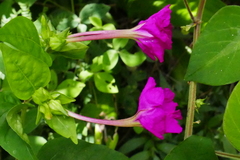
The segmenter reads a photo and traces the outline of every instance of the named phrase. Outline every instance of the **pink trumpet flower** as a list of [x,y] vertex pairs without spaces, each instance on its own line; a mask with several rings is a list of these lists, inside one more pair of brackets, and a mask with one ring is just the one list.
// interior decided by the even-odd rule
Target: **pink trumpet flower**
[[164,139],[163,135],[167,133],[182,133],[182,128],[179,124],[177,120],[181,120],[182,118],[180,110],[176,110],[177,103],[173,102],[174,94],[170,89],[166,88],[164,89],[160,87],[155,87],[156,85],[155,81],[151,76],[147,82],[147,83],[140,96],[139,101],[139,105],[137,113],[133,116],[129,118],[125,119],[117,120],[112,120],[96,119],[79,115],[70,111],[67,112],[69,116],[77,119],[94,123],[109,125],[123,127],[131,127],[138,126],[142,127],[146,129],[152,133],[157,137],[161,139]]
[[170,5],[167,5],[162,9],[158,12],[149,17],[147,20],[140,21],[138,25],[135,27],[131,29],[117,30],[112,30],[96,31],[79,33],[73,34],[68,36],[67,41],[70,42],[84,41],[93,40],[107,39],[118,38],[127,38],[136,40],[137,43],[144,53],[149,56],[152,60],[156,60],[157,59],[161,62],[165,61],[164,60],[164,50],[167,49],[171,49],[172,47],[172,26],[170,22],[171,15],[171,10],[169,9]]

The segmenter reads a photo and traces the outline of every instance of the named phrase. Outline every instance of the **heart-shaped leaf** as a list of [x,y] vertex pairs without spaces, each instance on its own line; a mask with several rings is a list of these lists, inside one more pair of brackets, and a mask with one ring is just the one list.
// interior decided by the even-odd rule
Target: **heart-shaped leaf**
[[240,57],[240,47],[239,49],[240,41],[240,21],[237,20],[240,18],[240,6],[227,6],[219,10],[209,21],[207,25],[204,29],[196,43],[193,49],[185,79],[189,81],[194,81],[210,85],[222,85],[231,83],[240,80],[240,76],[239,71],[240,65],[239,61]]
[[10,87],[15,95],[20,99],[26,100],[34,93],[36,89],[46,86],[50,80],[50,73],[49,66],[51,65],[52,61],[50,57],[47,53],[43,51],[42,47],[40,46],[40,42],[37,31],[35,27],[31,21],[26,18],[22,17],[18,17],[8,22],[4,27],[0,29],[0,39],[3,43],[0,44],[0,49],[2,52],[4,65],[5,69],[5,73]]
[[240,141],[239,137],[240,133],[240,115],[239,117],[240,109],[240,96],[239,98],[240,92],[240,83],[238,83],[235,87],[228,101],[225,113],[224,112],[223,126],[224,132],[227,138],[233,146],[240,150]]

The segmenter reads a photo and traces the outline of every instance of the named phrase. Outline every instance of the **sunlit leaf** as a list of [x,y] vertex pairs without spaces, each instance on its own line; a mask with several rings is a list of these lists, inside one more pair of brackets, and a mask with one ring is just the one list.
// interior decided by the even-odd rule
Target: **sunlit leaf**
[[75,81],[71,79],[67,79],[64,81],[58,86],[56,91],[61,93],[65,95],[73,98],[77,97],[85,86],[85,84],[81,82]]
[[131,67],[135,67],[139,65],[146,59],[146,55],[142,52],[137,52],[133,54],[132,54],[125,50],[124,50],[120,52],[120,56],[122,60],[127,66]]
[[59,134],[63,136],[63,137],[70,138],[75,144],[79,143],[77,142],[76,125],[74,119],[70,117],[64,116],[56,116],[56,115],[54,116],[49,120],[46,119],[47,124],[55,131]]
[[28,106],[24,104],[19,104],[21,105],[18,105],[14,107],[7,113],[7,117],[6,118],[9,125],[12,129],[14,131],[18,134],[18,136],[22,138],[22,139],[28,143],[29,143],[29,141],[28,137],[26,133],[24,133],[23,126],[23,121],[20,115],[21,110],[25,110],[29,107]]
[[99,91],[106,93],[118,93],[118,87],[116,86],[114,77],[110,74],[106,72],[98,72],[100,73],[95,73],[94,76],[94,81],[96,86]]
[[31,21],[26,18],[22,17],[18,17],[8,22],[4,27],[0,29],[0,41],[4,41],[0,46],[2,52],[4,65],[7,78],[10,87],[15,95],[19,98],[25,100],[29,98],[34,93],[36,89],[46,86],[50,79],[50,72],[49,67],[52,61],[49,55],[43,51],[40,45],[40,41],[36,29]]
[[240,96],[239,98],[240,92],[240,83],[238,83],[235,87],[228,101],[225,113],[224,112],[223,126],[224,132],[227,138],[230,142],[236,149],[240,150],[240,141],[239,137],[240,131],[240,115],[239,117],[240,109]]
[[240,48],[239,50],[240,39],[239,35],[240,31],[240,22],[235,20],[240,18],[240,6],[228,6],[219,10],[209,21],[207,25],[201,34],[193,49],[188,68],[185,78],[189,81],[190,80],[210,85],[222,85],[231,83],[240,80],[239,68],[240,66],[239,60],[240,58]]

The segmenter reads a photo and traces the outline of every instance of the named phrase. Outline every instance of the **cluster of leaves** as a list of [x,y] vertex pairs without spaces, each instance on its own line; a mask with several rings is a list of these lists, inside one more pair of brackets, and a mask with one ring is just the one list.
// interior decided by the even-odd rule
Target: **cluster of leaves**
[[[168,160],[179,159],[217,159],[213,148],[231,153],[237,153],[236,149],[240,149],[238,136],[239,122],[239,103],[238,98],[240,89],[238,84],[231,93],[232,89],[240,78],[238,72],[238,45],[239,22],[237,21],[240,10],[239,6],[231,6],[225,7],[224,3],[218,0],[207,1],[203,17],[203,31],[193,50],[189,48],[192,38],[191,20],[182,0],[161,1],[157,0],[140,0],[136,1],[128,0],[120,2],[100,0],[96,2],[82,1],[63,1],[7,0],[0,3],[1,26],[0,31],[0,75],[1,81],[0,104],[0,159],[9,159],[13,157],[20,160],[33,159],[79,159],[83,160],[108,159],[141,159],[164,159]],[[188,98],[188,86],[186,80],[195,81],[206,85],[199,85],[198,93],[196,121],[202,121],[194,126],[195,135],[182,142],[184,134],[176,135],[166,135],[164,140],[160,141],[141,128],[122,128],[108,127],[75,120],[67,116],[66,109],[94,118],[114,119],[125,118],[134,114],[137,109],[137,100],[148,76],[155,77],[161,86],[171,88],[176,92],[176,100],[185,118]],[[116,28],[131,28],[139,19],[145,19],[168,4],[172,4],[172,23],[175,27],[173,37],[173,50],[166,52],[164,65],[150,60],[139,49],[133,40],[119,39],[85,42],[68,43],[65,38],[72,32],[79,32],[101,30],[112,30]],[[189,0],[190,9],[195,13],[198,7],[198,1]],[[140,8],[149,8],[143,12]],[[182,32],[179,28],[184,26]],[[184,119],[180,124],[184,125]],[[223,120],[224,133],[222,127]]]

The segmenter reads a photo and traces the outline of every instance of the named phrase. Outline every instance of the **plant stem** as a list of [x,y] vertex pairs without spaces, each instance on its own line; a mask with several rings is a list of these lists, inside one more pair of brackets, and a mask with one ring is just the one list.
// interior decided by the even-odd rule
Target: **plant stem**
[[240,155],[227,153],[219,151],[215,151],[216,155],[221,157],[234,159],[239,160],[240,160]]
[[187,9],[192,21],[194,22],[195,21],[195,17],[194,17],[188,4],[187,0],[183,0],[184,3]]
[[74,2],[74,0],[71,0],[71,8],[73,13],[75,13]]
[[[189,83],[189,88],[188,109],[187,113],[186,122],[185,132],[184,139],[185,139],[192,135],[193,131],[193,126],[195,109],[196,93],[197,87],[197,83],[192,81],[190,82]],[[204,8],[206,1],[207,0],[200,0],[198,8],[197,16],[195,17],[193,17],[188,4],[186,0],[184,0],[185,5],[188,10],[192,20],[193,20],[193,23],[196,24],[195,29],[194,27],[193,40],[193,48],[200,34],[201,24],[200,24],[202,17],[202,13],[203,15]]]

